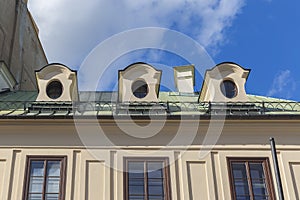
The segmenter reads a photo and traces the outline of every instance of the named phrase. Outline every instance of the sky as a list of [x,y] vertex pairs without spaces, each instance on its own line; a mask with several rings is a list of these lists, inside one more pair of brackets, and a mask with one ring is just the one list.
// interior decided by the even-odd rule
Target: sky
[[[162,90],[175,90],[173,78],[172,67],[193,63],[197,70],[195,91],[200,91],[204,71],[219,63],[228,61],[237,63],[247,69],[251,69],[246,85],[247,94],[252,94],[300,101],[300,37],[300,23],[299,0],[157,0],[91,0],[87,1],[77,0],[53,0],[49,1],[29,0],[29,8],[39,28],[39,35],[47,56],[50,63],[62,63],[75,70],[79,70],[78,77],[80,90],[116,90],[117,84],[117,70],[123,69],[130,64],[136,62],[145,62],[163,70],[162,85]],[[93,68],[86,67],[92,64]]]

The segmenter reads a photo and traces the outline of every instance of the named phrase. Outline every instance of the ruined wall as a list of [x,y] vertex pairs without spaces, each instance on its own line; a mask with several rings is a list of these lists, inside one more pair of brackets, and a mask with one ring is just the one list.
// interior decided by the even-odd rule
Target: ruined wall
[[39,40],[38,35],[38,30],[27,8],[27,0],[1,0],[0,3],[0,60],[3,60],[7,65],[9,69],[14,76],[18,84],[16,89],[23,90],[37,90],[36,84],[34,70],[39,69],[48,63],[42,46]]

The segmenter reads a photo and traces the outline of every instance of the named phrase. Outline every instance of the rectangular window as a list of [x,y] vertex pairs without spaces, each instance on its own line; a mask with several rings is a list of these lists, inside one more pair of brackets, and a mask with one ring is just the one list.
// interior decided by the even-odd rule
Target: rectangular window
[[64,188],[66,165],[66,157],[28,157],[24,192],[24,200],[64,200]]
[[229,158],[228,160],[230,180],[231,184],[231,188],[233,199],[238,200],[273,200],[275,197],[273,191],[273,187],[270,172],[268,160],[267,158]]
[[128,200],[170,200],[169,177],[168,158],[150,158],[144,159],[146,158],[141,159],[137,158],[125,158],[125,170],[124,174],[125,188],[125,199]]

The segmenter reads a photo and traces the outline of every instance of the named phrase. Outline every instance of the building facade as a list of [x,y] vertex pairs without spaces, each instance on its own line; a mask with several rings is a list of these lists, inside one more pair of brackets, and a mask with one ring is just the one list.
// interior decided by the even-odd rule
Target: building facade
[[[160,83],[163,72],[146,63],[135,63],[117,72],[119,76],[118,91],[78,91],[77,73],[62,64],[48,64],[38,38],[38,30],[26,7],[27,1],[21,0],[11,1],[5,0],[0,2],[0,57],[1,61],[0,72],[0,200],[119,200],[123,199],[162,200],[225,200],[229,199],[246,200],[271,200],[280,199],[282,189],[285,199],[295,200],[300,198],[300,103],[291,101],[247,94],[245,86],[250,70],[229,62],[219,64],[206,72],[200,93],[194,91],[195,79],[195,70],[193,65],[174,67],[174,80],[177,91],[168,92],[160,91]],[[278,162],[274,162],[269,140],[270,137],[276,138]],[[277,186],[278,176],[282,183]]]
[[[300,108],[297,102],[245,94],[243,88],[249,71],[233,63],[221,63],[207,72],[201,93],[173,92],[164,92],[157,90],[160,71],[145,63],[136,63],[119,72],[119,91],[111,92],[77,92],[77,74],[62,64],[51,64],[36,72],[38,91],[31,92],[27,91],[8,92],[0,94],[1,109],[0,114],[0,185],[1,199],[81,199],[278,199],[278,189],[276,183],[276,173],[269,142],[270,136],[277,140],[277,154],[283,191],[286,199],[298,199],[300,168],[298,155],[300,150],[299,137],[300,124],[299,119]],[[186,79],[186,88],[190,88],[193,66],[184,66],[184,76],[175,74],[175,79]],[[214,88],[216,95],[207,93]],[[216,70],[220,76],[213,76]]]

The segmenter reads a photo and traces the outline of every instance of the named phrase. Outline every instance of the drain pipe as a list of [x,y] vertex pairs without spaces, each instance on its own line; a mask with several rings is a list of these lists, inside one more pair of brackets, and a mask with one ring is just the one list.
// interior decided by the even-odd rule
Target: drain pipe
[[275,170],[275,174],[276,178],[277,186],[279,198],[279,200],[284,200],[284,196],[283,191],[281,179],[280,172],[279,168],[277,155],[276,150],[276,146],[275,141],[273,137],[271,137],[270,140],[271,149],[273,161]]

